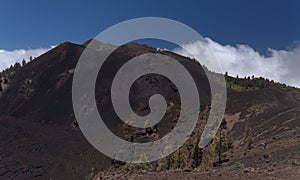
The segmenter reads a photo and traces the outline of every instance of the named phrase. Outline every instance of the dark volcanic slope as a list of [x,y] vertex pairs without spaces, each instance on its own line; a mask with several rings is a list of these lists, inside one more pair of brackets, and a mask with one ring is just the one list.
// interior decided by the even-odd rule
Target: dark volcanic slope
[[[1,114],[11,115],[15,117],[20,117],[29,119],[32,121],[47,121],[48,123],[69,124],[71,119],[74,119],[72,111],[71,97],[72,69],[74,69],[82,51],[86,47],[66,42],[35,59],[16,71],[10,78],[9,88],[1,94],[0,109]],[[71,72],[66,73],[67,69]]]
[[228,156],[232,162],[236,161],[240,161],[244,164],[259,167],[271,167],[275,164],[280,165],[291,165],[293,161],[299,159],[300,147],[300,95],[299,90],[293,89],[282,90],[280,89],[262,89],[262,90],[246,92],[238,92],[230,94],[228,100],[227,109],[225,117],[229,125],[229,135],[233,141],[234,147],[228,154]]
[[[9,85],[0,94],[0,177],[27,178],[38,177],[44,179],[54,178],[63,179],[69,178],[74,179],[82,179],[91,172],[92,167],[97,171],[108,168],[112,161],[94,149],[85,139],[78,129],[70,126],[75,119],[72,106],[72,80],[76,64],[83,50],[90,41],[81,45],[66,42],[60,45],[25,65],[9,75]],[[255,166],[273,166],[273,163],[289,163],[295,159],[299,159],[300,135],[299,121],[300,113],[300,96],[297,90],[288,89],[284,90],[278,89],[264,89],[250,92],[229,92],[225,118],[228,128],[228,135],[234,147],[225,154],[230,163],[241,161],[244,165]],[[187,68],[193,77],[199,90],[201,105],[210,103],[210,92],[207,79],[201,66],[189,59],[173,53],[164,51],[158,51],[148,46],[132,43],[119,48],[109,57],[102,74],[105,80],[97,79],[96,90],[96,100],[99,104],[98,109],[102,109],[107,120],[106,125],[122,138],[129,138],[130,134],[122,134],[130,129],[120,122],[110,107],[110,80],[114,77],[114,72],[128,60],[136,56],[146,53],[161,53],[175,58]],[[167,101],[169,110],[164,118],[164,123],[158,125],[158,135],[164,135],[176,121],[176,117],[180,103],[176,87],[165,78],[154,75],[142,77],[135,82],[130,93],[131,104],[136,113],[142,115],[149,113],[148,100],[153,93],[162,93]],[[112,46],[98,42],[92,45],[92,51],[100,52]],[[189,148],[193,143],[186,142]],[[133,142],[141,139],[132,139]]]
[[83,179],[92,172],[93,167],[97,172],[110,166],[110,159],[109,159],[102,155],[87,142],[79,130],[62,128],[54,125],[32,122],[21,119],[14,119],[7,117],[0,117],[0,153],[0,179],[30,179],[34,178],[43,179]]
[[45,54],[30,62],[10,75],[9,80],[9,86],[0,96],[0,127],[1,131],[0,136],[1,140],[0,151],[0,176],[8,178],[20,178],[29,179],[36,177],[43,179],[84,179],[86,175],[91,174],[91,168],[99,169],[110,167],[110,160],[97,151],[88,143],[79,130],[71,127],[71,124],[74,119],[72,107],[71,94],[72,73],[78,59],[84,47],[84,46],[74,44],[66,42],[53,49]]
[[[75,67],[78,60],[87,43],[81,45],[65,42],[17,70],[9,77],[9,87],[1,94],[0,109],[1,114],[29,119],[32,121],[43,121],[58,124],[70,124],[74,119],[71,96],[72,88],[72,79]],[[136,56],[146,53],[161,53],[175,58],[185,66],[186,66],[194,77],[200,90],[201,103],[205,104],[209,102],[209,97],[210,91],[206,77],[200,65],[195,63],[189,59],[170,52],[161,52],[149,47],[133,43],[117,49],[108,59],[110,62],[104,70],[104,74],[108,74],[128,60]],[[102,49],[110,45],[105,45],[97,41],[92,47],[99,50],[98,46],[103,46]],[[141,81],[136,86],[140,89],[150,82]],[[166,80],[161,82],[166,87],[172,84]],[[101,91],[107,91],[102,87],[96,87]],[[144,91],[152,91],[148,89]]]
[[[71,125],[75,119],[72,106],[72,79],[77,62],[87,43],[81,45],[65,42],[25,65],[9,75],[9,85],[0,95],[0,99],[1,157],[0,176],[9,177],[25,177],[27,178],[36,176],[44,178],[59,177],[83,177],[89,173],[91,168],[96,168],[97,171],[110,166],[110,160],[90,146],[78,129],[74,129]],[[109,62],[104,70],[109,78],[113,77],[112,70],[120,66],[133,57],[146,53],[162,53],[173,57],[186,66],[194,77],[200,90],[201,102],[203,104],[209,102],[210,93],[207,80],[200,65],[189,59],[169,52],[161,52],[149,47],[132,43],[119,48],[108,58]],[[164,92],[164,96],[175,104],[181,103],[172,98],[176,96],[177,90],[168,79],[151,75],[143,77],[136,82],[130,95],[134,110],[141,114],[147,112],[148,106],[148,97],[155,92]],[[110,108],[106,106],[110,100],[106,98],[99,108],[104,108],[107,116],[110,117],[107,124],[113,130],[119,127],[123,127],[112,115]],[[172,116],[165,116],[165,124],[161,124],[160,130],[161,134],[165,134],[170,129],[169,124],[176,122],[176,114],[168,113]],[[110,92],[105,80],[104,83],[97,84],[96,100],[101,101],[106,92]],[[92,46],[93,50],[100,51],[110,46],[98,42]],[[125,129],[118,129],[121,135]],[[159,88],[154,88],[157,86],[162,86]]]

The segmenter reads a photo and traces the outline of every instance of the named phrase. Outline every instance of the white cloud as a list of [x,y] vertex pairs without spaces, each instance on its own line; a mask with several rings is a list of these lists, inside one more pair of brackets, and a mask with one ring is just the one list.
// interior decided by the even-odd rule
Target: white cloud
[[273,80],[291,85],[300,87],[300,43],[292,49],[288,50],[276,50],[269,48],[268,51],[270,54],[270,56],[265,56],[256,51],[248,45],[237,45],[236,47],[228,45],[222,45],[214,41],[209,38],[205,38],[205,41],[202,42],[200,41],[183,45],[184,49],[178,48],[173,51],[180,54],[185,56],[189,56],[189,53],[183,49],[189,50],[188,51],[193,54],[195,59],[204,59],[204,64],[210,69],[216,71],[213,63],[209,61],[205,61],[205,59],[209,59],[209,53],[208,46],[213,51],[219,62],[223,71],[223,73],[227,72],[233,76],[239,75],[240,77],[247,76],[253,76],[251,75],[266,77]]
[[21,62],[23,59],[23,58],[27,61],[29,61],[29,57],[31,56],[33,57],[37,57],[49,50],[55,47],[56,46],[51,46],[51,48],[44,48],[32,49],[24,50],[26,49],[12,50],[14,51],[2,50],[0,48],[0,71],[2,71],[4,69],[17,62]]

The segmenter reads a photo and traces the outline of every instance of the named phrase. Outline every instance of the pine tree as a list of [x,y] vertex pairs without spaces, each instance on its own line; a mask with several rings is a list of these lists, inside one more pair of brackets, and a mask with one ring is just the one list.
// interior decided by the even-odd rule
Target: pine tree
[[176,169],[183,169],[186,165],[186,155],[179,149],[177,149],[174,154],[173,157],[173,168]]
[[161,160],[160,167],[161,170],[170,170],[172,167],[172,162],[173,164],[172,159],[172,155],[168,155],[168,156]]
[[22,61],[22,65],[23,67],[26,63],[25,59],[23,59]]
[[228,72],[225,72],[225,77],[228,77]]
[[168,155],[160,161],[160,165],[159,165],[161,170],[170,170],[172,167],[173,160],[172,156],[173,157],[171,153],[170,155],[171,149],[169,146],[166,146],[164,150],[164,154],[170,154]]
[[199,135],[196,142],[197,143],[195,143],[191,153],[192,162],[191,164],[191,168],[193,168],[193,169],[198,167],[200,165],[201,161],[201,151],[198,144],[199,144],[200,139]]
[[226,152],[228,148],[228,146],[227,139],[225,130],[227,127],[227,122],[224,120],[223,120],[220,127],[218,132],[219,136],[216,140],[216,152],[218,156],[218,162],[221,163],[222,163],[222,157],[225,151]]
[[13,67],[13,71],[14,71],[20,68],[21,66],[21,64],[17,62],[16,62]]

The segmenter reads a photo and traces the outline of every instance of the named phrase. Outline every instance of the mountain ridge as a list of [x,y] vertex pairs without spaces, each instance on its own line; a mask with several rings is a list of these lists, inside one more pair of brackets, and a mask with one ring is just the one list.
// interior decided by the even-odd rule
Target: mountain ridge
[[[2,130],[1,135],[1,160],[5,166],[0,167],[0,176],[9,177],[21,177],[31,178],[36,176],[46,178],[83,178],[90,173],[92,167],[96,171],[101,171],[109,168],[122,169],[123,164],[114,162],[99,152],[89,144],[77,127],[72,105],[72,80],[78,59],[84,50],[94,40],[89,40],[81,45],[68,42],[64,42],[21,67],[17,66],[14,70],[1,74],[3,90],[0,94],[0,126]],[[290,165],[291,161],[299,159],[297,147],[300,147],[300,130],[298,121],[300,116],[300,94],[299,89],[283,86],[267,86],[263,88],[246,88],[249,84],[247,79],[238,79],[231,77],[225,77],[227,81],[238,86],[240,91],[228,88],[228,99],[224,121],[227,127],[221,130],[226,134],[227,151],[222,153],[222,162],[218,162],[217,154],[209,158],[213,163],[206,166],[212,167],[214,163],[226,167],[238,162],[256,168],[271,168],[275,162],[278,166]],[[104,114],[107,118],[106,125],[116,134],[122,138],[136,142],[145,142],[165,135],[176,122],[176,118],[180,104],[178,100],[178,91],[171,82],[161,76],[145,76],[138,79],[132,88],[131,101],[133,110],[142,115],[149,112],[148,100],[151,95],[156,92],[162,93],[169,104],[173,104],[173,109],[167,112],[169,116],[155,129],[139,129],[135,131],[117,121],[117,117],[111,110],[109,98],[110,87],[108,83],[98,78],[96,85],[96,101],[101,102],[103,98],[105,103],[99,103],[99,108],[105,109]],[[136,56],[147,53],[160,53],[176,59],[187,68],[195,80],[202,103],[201,108],[201,114],[198,124],[191,137],[181,150],[187,155],[187,164],[191,164],[192,151],[200,131],[209,114],[210,92],[208,81],[205,75],[204,67],[194,60],[168,51],[159,51],[149,46],[131,43],[118,48],[108,59],[104,73],[107,80],[114,78],[113,72],[130,59]],[[90,47],[98,53],[105,49],[106,43],[97,42]],[[206,152],[215,147],[216,138],[202,153],[205,158]],[[214,78],[218,79],[219,74],[215,74]],[[291,152],[296,154],[290,158]],[[257,79],[266,82],[264,79]]]

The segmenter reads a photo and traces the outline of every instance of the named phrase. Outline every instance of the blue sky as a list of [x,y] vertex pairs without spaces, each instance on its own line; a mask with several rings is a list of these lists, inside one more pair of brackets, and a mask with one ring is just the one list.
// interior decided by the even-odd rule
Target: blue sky
[[71,41],[77,43],[81,43],[90,38],[94,37],[103,30],[119,22],[133,18],[148,16],[155,16],[175,19],[192,27],[205,37],[209,37],[217,41],[222,44],[228,44],[232,45],[241,44],[246,44],[263,53],[266,52],[267,48],[282,49],[289,48],[295,41],[300,40],[300,1],[294,0],[287,1],[231,0],[224,1],[210,0],[203,1],[199,0],[181,2],[177,1],[143,1],[139,0],[121,1],[110,0],[108,1],[76,1],[72,0],[60,1],[56,0],[46,1],[38,1],[28,0],[24,1],[8,0],[2,0],[0,7],[0,20],[1,24],[0,33],[0,49],[10,50],[47,47],[58,44],[64,41]]

